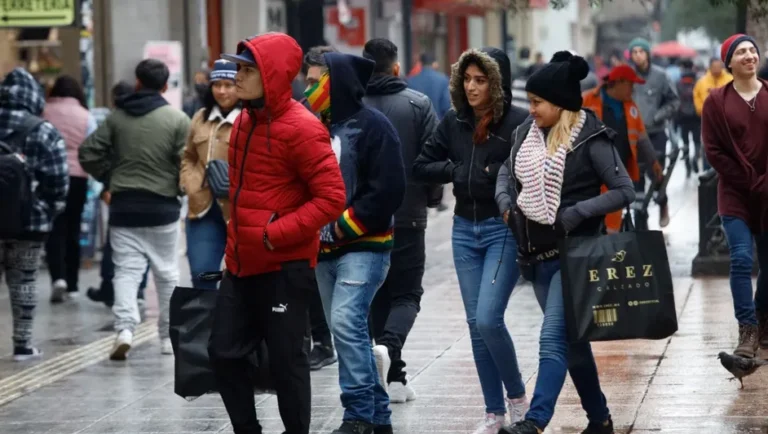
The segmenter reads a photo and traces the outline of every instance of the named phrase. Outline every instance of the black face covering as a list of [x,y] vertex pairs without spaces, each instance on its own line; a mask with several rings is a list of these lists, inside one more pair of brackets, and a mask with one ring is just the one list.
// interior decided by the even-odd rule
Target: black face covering
[[197,96],[201,99],[203,99],[208,89],[208,84],[200,83],[196,84],[195,85],[195,89]]

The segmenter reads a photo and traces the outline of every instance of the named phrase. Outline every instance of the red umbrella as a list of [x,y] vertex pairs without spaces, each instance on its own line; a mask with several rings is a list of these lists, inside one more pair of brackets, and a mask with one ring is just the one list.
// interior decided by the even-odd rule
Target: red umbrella
[[670,57],[689,58],[696,57],[698,54],[696,50],[686,46],[676,41],[667,41],[657,44],[652,50],[652,55],[660,57]]

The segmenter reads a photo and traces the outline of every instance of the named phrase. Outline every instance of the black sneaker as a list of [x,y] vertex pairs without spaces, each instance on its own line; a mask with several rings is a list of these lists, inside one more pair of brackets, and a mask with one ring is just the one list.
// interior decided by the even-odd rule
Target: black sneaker
[[391,423],[390,425],[376,425],[374,429],[374,434],[393,434],[393,431]]
[[596,423],[590,422],[588,426],[581,434],[614,434],[614,430],[613,423],[610,417],[606,422],[600,423]]
[[374,425],[361,421],[344,421],[340,427],[330,434],[374,434]]
[[42,358],[43,352],[37,348],[19,347],[15,347],[13,357],[14,361],[22,362],[25,361],[36,360]]
[[112,307],[114,301],[111,297],[109,298],[105,295],[103,291],[98,288],[90,287],[86,292],[87,297],[92,301],[98,303],[104,303],[108,307]]
[[516,423],[511,426],[502,427],[497,434],[540,434],[544,431],[538,429],[532,421],[528,420],[524,420]]
[[312,349],[309,356],[310,370],[313,371],[319,370],[326,366],[336,363],[337,358],[332,345],[326,345],[316,344]]

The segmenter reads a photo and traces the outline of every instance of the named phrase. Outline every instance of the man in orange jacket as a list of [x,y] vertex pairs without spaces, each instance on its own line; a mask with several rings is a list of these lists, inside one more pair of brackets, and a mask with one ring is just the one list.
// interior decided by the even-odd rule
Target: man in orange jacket
[[[633,181],[638,181],[641,175],[638,161],[639,157],[650,170],[653,177],[660,181],[663,177],[663,170],[656,157],[654,149],[649,139],[639,110],[632,99],[633,87],[635,83],[643,84],[644,80],[638,76],[632,67],[623,64],[613,67],[604,80],[603,85],[585,92],[583,96],[583,107],[593,110],[596,114],[607,126],[617,132],[615,146],[621,159]],[[614,233],[619,231],[622,219],[622,210],[606,215],[605,223],[608,233]]]

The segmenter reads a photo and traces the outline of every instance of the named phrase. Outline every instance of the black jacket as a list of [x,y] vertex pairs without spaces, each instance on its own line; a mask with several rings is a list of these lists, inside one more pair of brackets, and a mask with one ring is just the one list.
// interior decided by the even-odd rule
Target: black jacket
[[390,121],[396,129],[400,139],[404,163],[406,170],[407,187],[403,203],[395,214],[395,227],[424,229],[427,225],[427,207],[435,189],[442,189],[442,185],[427,184],[414,180],[412,168],[416,158],[431,138],[438,123],[435,111],[428,97],[407,87],[407,83],[399,77],[384,75],[374,75],[368,83],[366,95],[363,99],[364,103],[382,112]]
[[[527,117],[527,112],[511,105],[511,67],[506,54],[496,48],[486,48],[482,50],[468,50],[459,59],[457,73],[452,75],[450,85],[451,97],[454,108],[447,113],[440,123],[431,141],[426,145],[414,164],[414,175],[420,180],[437,183],[453,183],[453,192],[456,198],[455,215],[477,222],[500,215],[494,198],[497,174],[503,163],[509,156],[512,143],[511,139],[513,132]],[[488,75],[490,90],[493,100],[494,120],[490,128],[488,141],[475,146],[473,139],[475,121],[473,112],[467,101],[463,88],[463,75],[469,63],[479,63]]]
[[[552,225],[544,225],[527,219],[517,206],[517,195],[522,187],[514,175],[515,159],[533,121],[529,119],[517,129],[513,139],[514,143],[510,157],[504,164],[497,182],[496,201],[500,212],[510,211],[509,224],[517,240],[519,254],[527,263],[557,258],[559,240],[566,236],[598,236],[605,213],[615,211],[630,204],[635,195],[631,181],[613,145],[615,133],[604,125],[591,111],[585,110],[587,114],[584,126],[567,155],[561,191],[561,200],[556,222]],[[596,203],[593,199],[601,195],[601,185],[608,185],[612,195],[605,195]]]

